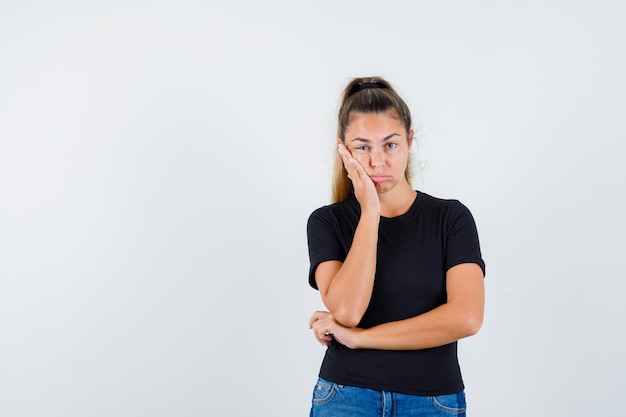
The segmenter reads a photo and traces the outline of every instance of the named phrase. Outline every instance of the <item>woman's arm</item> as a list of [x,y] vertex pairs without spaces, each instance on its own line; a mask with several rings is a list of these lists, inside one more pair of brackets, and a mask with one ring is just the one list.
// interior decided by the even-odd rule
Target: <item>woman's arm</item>
[[380,202],[374,184],[358,161],[352,158],[349,151],[339,143],[339,151],[341,155],[347,172],[353,184],[356,196],[361,208],[361,216],[354,235],[351,247],[344,262],[334,261],[322,262],[315,271],[315,279],[323,302],[337,321],[346,327],[355,327],[359,323],[369,304],[372,294],[376,263],[376,256],[380,215]]
[[357,349],[408,350],[425,349],[444,345],[477,333],[482,324],[484,309],[484,280],[481,268],[475,263],[459,264],[447,271],[446,284],[448,299],[446,303],[424,314],[403,320],[381,324],[368,329],[348,328],[339,324],[329,313],[315,312],[309,325],[314,329],[316,338],[323,343],[329,339],[325,334],[329,333],[341,343],[350,348]]
[[315,271],[315,279],[324,304],[339,323],[348,327],[354,327],[358,325],[369,304],[372,294],[376,263],[376,253],[378,229],[378,219],[366,219],[362,216],[356,229],[352,245],[344,262],[334,261],[327,261],[320,264]]

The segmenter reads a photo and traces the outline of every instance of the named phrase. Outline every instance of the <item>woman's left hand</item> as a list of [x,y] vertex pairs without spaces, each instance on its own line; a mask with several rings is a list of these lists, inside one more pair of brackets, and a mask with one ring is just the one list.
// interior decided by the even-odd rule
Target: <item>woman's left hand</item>
[[356,348],[356,339],[362,330],[358,328],[348,328],[338,323],[334,318],[330,312],[324,311],[316,311],[311,317],[309,321],[309,326],[313,331],[315,337],[322,345],[327,346],[333,338],[347,347],[352,348]]

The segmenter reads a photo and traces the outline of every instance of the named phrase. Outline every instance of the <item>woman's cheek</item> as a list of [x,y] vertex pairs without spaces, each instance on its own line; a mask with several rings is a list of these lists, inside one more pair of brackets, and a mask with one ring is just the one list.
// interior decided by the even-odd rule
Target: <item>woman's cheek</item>
[[366,154],[360,153],[359,154],[357,150],[356,152],[353,152],[353,157],[360,163],[363,168],[367,168],[368,164],[369,158]]

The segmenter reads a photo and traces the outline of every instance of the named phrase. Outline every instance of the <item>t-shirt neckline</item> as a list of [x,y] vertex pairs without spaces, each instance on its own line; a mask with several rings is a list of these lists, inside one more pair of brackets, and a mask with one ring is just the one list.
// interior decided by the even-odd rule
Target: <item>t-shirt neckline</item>
[[390,222],[396,221],[406,217],[413,213],[417,208],[422,200],[421,195],[425,193],[416,190],[416,195],[411,205],[407,211],[397,216],[392,217],[380,216],[381,221]]

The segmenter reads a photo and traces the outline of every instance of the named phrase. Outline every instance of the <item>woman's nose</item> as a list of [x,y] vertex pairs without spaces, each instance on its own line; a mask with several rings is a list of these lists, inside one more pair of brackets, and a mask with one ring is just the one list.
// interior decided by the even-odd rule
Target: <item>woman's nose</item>
[[384,165],[384,157],[380,151],[374,150],[370,152],[370,165],[373,167],[378,167]]

